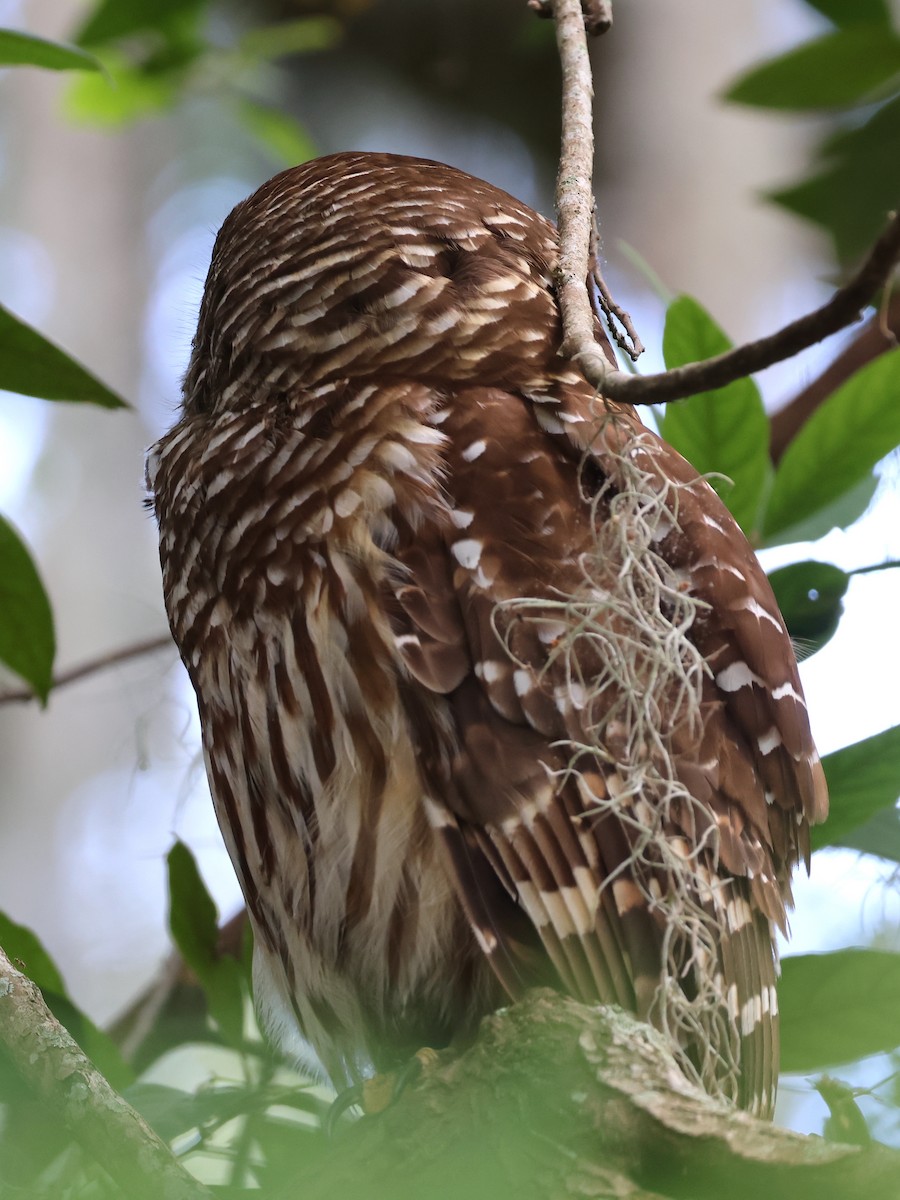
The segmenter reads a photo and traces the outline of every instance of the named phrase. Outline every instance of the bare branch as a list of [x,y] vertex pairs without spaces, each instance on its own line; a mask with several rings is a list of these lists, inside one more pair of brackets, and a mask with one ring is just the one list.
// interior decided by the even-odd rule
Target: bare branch
[[0,1041],[14,1066],[36,1095],[59,1116],[88,1154],[120,1185],[125,1195],[140,1200],[202,1200],[212,1194],[186,1172],[136,1110],[115,1092],[48,1009],[38,988],[14,967],[0,948]]
[[900,335],[900,294],[894,294],[886,308],[866,323],[858,335],[835,360],[788,403],[771,416],[770,453],[773,463],[778,463],[789,443],[810,417],[833,392],[865,365],[883,353],[897,346]]
[[894,214],[857,273],[821,307],[768,336],[705,361],[649,376],[634,376],[616,369],[594,335],[593,315],[585,285],[590,266],[593,142],[592,117],[592,79],[580,0],[552,0],[563,81],[563,131],[557,187],[560,246],[558,291],[563,323],[562,353],[576,362],[588,380],[608,398],[633,405],[660,403],[715,389],[789,358],[847,326],[860,317],[863,309],[888,282],[900,258],[900,215]]
[[[165,634],[123,647],[96,657],[60,673],[53,678],[50,690],[56,690],[117,665],[174,646],[171,635]],[[0,705],[29,702],[36,698],[34,692],[26,687],[0,691]]]

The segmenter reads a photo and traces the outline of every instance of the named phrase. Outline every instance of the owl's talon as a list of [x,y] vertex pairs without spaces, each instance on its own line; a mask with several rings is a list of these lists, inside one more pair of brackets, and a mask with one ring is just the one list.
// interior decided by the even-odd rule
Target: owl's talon
[[357,1104],[366,1116],[375,1116],[387,1110],[400,1096],[405,1089],[419,1078],[423,1071],[439,1060],[438,1052],[426,1046],[419,1050],[396,1071],[378,1073],[341,1092],[333,1103],[326,1119],[326,1131],[331,1132],[342,1114],[350,1107]]
[[323,1131],[329,1139],[335,1136],[340,1118],[352,1107],[357,1106],[366,1111],[364,1100],[364,1085],[355,1084],[338,1093],[328,1110],[323,1123]]
[[417,1081],[424,1071],[439,1061],[439,1052],[430,1047],[422,1047],[397,1071],[386,1077],[392,1080],[392,1093],[388,1103],[393,1103],[411,1083]]

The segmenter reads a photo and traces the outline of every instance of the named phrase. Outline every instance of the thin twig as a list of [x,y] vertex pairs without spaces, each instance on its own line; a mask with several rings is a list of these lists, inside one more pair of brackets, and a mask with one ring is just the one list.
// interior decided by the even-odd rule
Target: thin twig
[[[117,665],[167,648],[172,648],[174,644],[170,634],[165,634],[123,647],[96,657],[60,673],[54,677],[51,683],[51,692]],[[0,691],[0,705],[32,701],[36,698],[34,692],[26,687]]]
[[618,346],[635,362],[645,349],[628,312],[615,301],[603,277],[600,262],[600,239],[595,210],[592,216],[591,242],[590,246],[591,276],[597,290],[599,307],[605,318],[608,330]]
[[120,1185],[124,1195],[141,1200],[200,1200],[212,1194],[181,1167],[166,1146],[141,1117],[106,1081],[46,1006],[39,989],[13,965],[0,948],[0,1041],[19,1073],[39,1099],[56,1113],[89,1155]]
[[552,0],[563,83],[562,116],[563,129],[557,190],[560,243],[558,293],[563,323],[562,353],[575,361],[589,381],[608,398],[633,405],[661,403],[716,389],[791,357],[854,322],[888,280],[900,258],[900,216],[895,212],[858,272],[821,307],[768,336],[704,361],[646,377],[633,375],[614,369],[594,336],[592,311],[584,281],[588,278],[591,237],[593,142],[592,117],[593,85],[580,0]]

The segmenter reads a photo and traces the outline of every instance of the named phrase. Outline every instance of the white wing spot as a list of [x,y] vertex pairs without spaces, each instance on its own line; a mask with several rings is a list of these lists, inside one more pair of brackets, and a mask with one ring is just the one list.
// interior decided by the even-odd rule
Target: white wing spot
[[721,523],[708,514],[703,514],[703,520],[706,525],[714,529],[724,535],[726,530]]
[[516,882],[518,894],[523,907],[534,925],[539,929],[550,924],[550,918],[542,902],[541,896],[534,884],[526,880]]
[[739,897],[728,902],[726,910],[726,919],[728,928],[732,933],[736,933],[752,922],[752,911],[749,904],[744,898]]
[[476,539],[463,539],[453,544],[451,548],[452,553],[461,566],[470,570],[475,570],[478,566],[483,548],[483,543]]
[[734,692],[745,686],[756,684],[762,686],[763,682],[749,667],[745,662],[741,661],[732,664],[716,675],[716,683],[723,692]]
[[451,827],[455,827],[456,822],[444,807],[434,802],[428,795],[422,797],[423,806],[430,825],[435,829]]
[[473,926],[473,931],[480,947],[485,954],[489,956],[497,949],[498,941],[495,934],[490,929],[477,926]]
[[450,518],[453,525],[457,528],[463,529],[468,527],[472,522],[474,518],[474,513],[469,511],[455,509],[450,511]]
[[778,729],[773,726],[764,734],[758,737],[758,745],[761,752],[764,756],[769,754],[780,745],[782,744],[782,738]]
[[736,1023],[739,1016],[739,1005],[737,984],[732,983],[729,987],[726,994],[726,1004],[729,1015],[732,1021]]
[[495,660],[490,660],[482,662],[475,667],[477,675],[480,668],[480,677],[488,684],[494,683],[501,679],[504,673],[504,664]]
[[471,462],[475,460],[485,452],[487,443],[484,439],[479,439],[469,445],[466,449],[462,451],[462,458],[467,462]]
[[749,1036],[762,1019],[762,999],[757,995],[748,999],[742,1006],[740,1019],[742,1036]]
[[520,668],[514,671],[513,678],[514,688],[517,696],[523,697],[531,691],[533,686],[532,675],[529,670]]
[[754,598],[748,596],[739,607],[752,613],[760,620],[765,620],[772,624],[780,633],[784,631],[781,622],[768,611]]
[[565,427],[561,420],[554,414],[548,411],[544,407],[535,406],[534,411],[538,423],[545,432],[558,435],[565,432]]
[[351,489],[346,489],[338,495],[335,501],[334,507],[336,515],[341,518],[347,517],[353,513],[361,502],[361,496],[355,491]]

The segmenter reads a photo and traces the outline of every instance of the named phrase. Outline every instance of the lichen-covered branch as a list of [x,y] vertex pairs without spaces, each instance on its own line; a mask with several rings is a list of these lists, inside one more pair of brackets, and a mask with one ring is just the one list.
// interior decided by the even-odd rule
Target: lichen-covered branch
[[881,289],[888,284],[900,258],[900,214],[894,213],[858,271],[826,304],[772,334],[705,361],[649,376],[635,376],[615,369],[594,336],[594,317],[587,290],[591,234],[593,141],[592,122],[593,83],[587,47],[587,38],[580,0],[552,0],[562,74],[562,138],[557,187],[557,204],[560,234],[559,297],[563,323],[562,353],[574,360],[587,378],[605,397],[634,405],[663,403],[718,388],[791,357],[853,323]]
[[87,1153],[115,1180],[129,1200],[203,1200],[210,1197],[209,1191],[187,1173],[145,1121],[106,1081],[48,1009],[38,988],[18,970],[0,948],[0,1053],[4,1053],[30,1088],[61,1119]]
[[339,1127],[333,1154],[315,1170],[304,1172],[283,1195],[313,1200],[358,1193],[363,1178],[367,1195],[395,1199],[515,1196],[517,1200],[568,1200],[573,1197],[597,1198],[727,1200],[846,1200],[894,1198],[900,1171],[900,1154],[877,1144],[862,1150],[783,1130],[709,1097],[684,1079],[662,1035],[616,1008],[587,1006],[545,990],[483,1020],[477,1043],[458,1057],[443,1056],[383,1114]]

